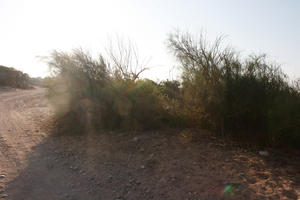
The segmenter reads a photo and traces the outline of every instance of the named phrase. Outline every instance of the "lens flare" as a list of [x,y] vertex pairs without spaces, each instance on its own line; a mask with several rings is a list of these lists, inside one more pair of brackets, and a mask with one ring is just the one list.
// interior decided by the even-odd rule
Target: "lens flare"
[[227,184],[223,190],[222,192],[222,196],[226,195],[233,196],[234,195],[234,191],[236,187],[236,184],[234,184],[230,183],[232,184]]
[[232,185],[230,184],[231,185],[227,185],[224,189],[223,193],[229,193],[232,189]]

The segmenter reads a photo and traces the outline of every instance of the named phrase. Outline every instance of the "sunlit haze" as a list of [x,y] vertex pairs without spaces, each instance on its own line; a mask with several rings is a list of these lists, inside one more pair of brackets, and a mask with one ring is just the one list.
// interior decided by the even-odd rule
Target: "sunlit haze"
[[217,35],[225,34],[227,42],[243,54],[258,53],[266,53],[271,59],[281,64],[284,71],[293,79],[300,76],[300,63],[299,59],[300,45],[300,26],[299,22],[300,16],[300,1],[259,0],[245,1],[234,0],[224,1],[176,0],[153,0],[149,1],[135,0],[106,0],[92,1],[88,0],[74,1],[51,0],[47,1],[33,0],[0,0],[0,65],[14,67],[34,76],[47,76],[47,66],[36,56],[47,56],[54,49],[67,51],[80,47],[89,51],[94,55],[103,52],[108,38],[118,35],[128,38],[135,42],[140,53],[140,57],[146,59],[150,58],[149,65],[152,69],[144,73],[144,77],[155,79],[176,78],[176,74],[172,68],[177,64],[167,50],[165,42],[169,33],[177,29],[194,33],[198,33],[204,30],[209,40],[214,39]]

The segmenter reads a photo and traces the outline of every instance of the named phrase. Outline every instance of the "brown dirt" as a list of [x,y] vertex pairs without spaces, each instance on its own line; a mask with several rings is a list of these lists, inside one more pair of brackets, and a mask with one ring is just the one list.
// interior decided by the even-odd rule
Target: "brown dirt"
[[242,148],[234,143],[223,142],[211,136],[206,131],[184,130],[170,130],[146,132],[107,132],[98,134],[88,133],[84,136],[53,136],[50,124],[53,113],[51,107],[45,98],[45,89],[39,88],[32,90],[0,90],[0,199],[23,200],[100,200],[118,199],[126,200],[163,199],[178,200],[187,199],[191,200],[208,199],[300,199],[300,166],[299,153],[295,152],[291,155],[269,149],[270,156],[262,156],[258,154],[257,149]]

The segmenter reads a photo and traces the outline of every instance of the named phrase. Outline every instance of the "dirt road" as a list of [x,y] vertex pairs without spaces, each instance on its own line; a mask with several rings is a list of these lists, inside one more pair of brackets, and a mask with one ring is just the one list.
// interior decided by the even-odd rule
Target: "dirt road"
[[46,136],[48,135],[40,130],[41,126],[40,126],[47,117],[51,115],[46,99],[44,98],[45,90],[40,88],[32,90],[4,89],[2,87],[0,90],[0,173],[2,177],[0,180],[0,197],[10,199],[7,195],[7,183],[14,180],[28,165],[28,156],[34,152],[34,147],[40,144]]
[[45,133],[39,131],[39,126],[42,122],[49,111],[47,108],[47,103],[44,97],[45,92],[44,89],[28,90],[19,90],[11,89],[5,90],[1,89],[0,92],[0,153],[0,174],[10,174],[5,177],[5,180],[10,180],[17,175],[22,168],[26,166],[26,156],[32,152],[32,148],[41,142],[45,135]]
[[12,90],[6,91],[0,90],[0,199],[21,200],[102,200],[116,199],[121,200],[168,199],[172,200],[225,199],[300,199],[300,168],[299,153],[292,156],[269,150],[270,156],[260,156],[255,149],[247,150],[234,145],[225,143],[201,131],[183,130],[185,131],[170,130],[147,132],[109,132],[98,134],[91,134],[87,133],[83,136],[66,136],[56,137],[52,136],[50,122],[53,115],[51,107],[44,96],[46,90],[39,88],[32,90]]

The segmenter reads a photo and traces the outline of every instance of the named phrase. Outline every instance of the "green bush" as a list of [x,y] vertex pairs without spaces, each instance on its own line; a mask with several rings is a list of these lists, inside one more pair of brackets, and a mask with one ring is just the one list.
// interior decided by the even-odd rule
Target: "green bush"
[[192,126],[208,128],[221,135],[229,135],[234,137],[251,139],[258,143],[273,145],[291,145],[300,146],[300,92],[299,81],[292,85],[285,74],[281,71],[280,67],[267,61],[266,56],[250,56],[246,59],[241,57],[233,49],[223,46],[220,37],[213,43],[207,43],[202,36],[197,40],[189,34],[177,33],[171,35],[168,41],[169,47],[177,58],[182,70],[182,82],[174,81],[164,81],[157,83],[147,79],[139,79],[140,73],[147,69],[142,67],[138,72],[133,64],[132,57],[129,51],[120,50],[118,55],[111,52],[110,58],[106,59],[100,55],[98,60],[93,58],[81,50],[76,50],[71,53],[53,52],[48,61],[53,76],[44,80],[44,84],[50,89],[48,95],[56,109],[58,120],[64,124],[69,120],[74,128],[76,124],[82,132],[98,129],[137,129],[141,130],[158,128],[166,126],[179,127]]
[[183,34],[178,32],[169,36],[168,45],[177,58],[180,64],[182,70],[183,102],[183,108],[191,123],[195,126],[200,126],[211,129],[223,135],[227,134],[241,137],[254,138],[257,142],[261,142],[275,145],[281,143],[296,144],[300,145],[300,109],[299,105],[300,101],[299,92],[296,87],[289,85],[286,75],[282,73],[279,67],[273,64],[267,62],[265,56],[251,56],[247,59],[241,59],[238,53],[227,47],[223,47],[219,37],[214,43],[207,43],[203,37],[196,39],[189,34]]
[[47,79],[46,84],[49,89],[48,96],[52,101],[57,113],[58,118],[64,118],[72,116],[72,121],[77,124],[88,129],[92,128],[115,129],[152,129],[164,126],[168,114],[165,108],[164,98],[161,92],[161,87],[151,80],[139,80],[136,75],[123,76],[123,69],[119,66],[113,69],[113,64],[105,62],[101,55],[99,60],[95,60],[86,53],[81,50],[76,50],[70,54],[62,52],[53,52],[48,63],[55,76]]

